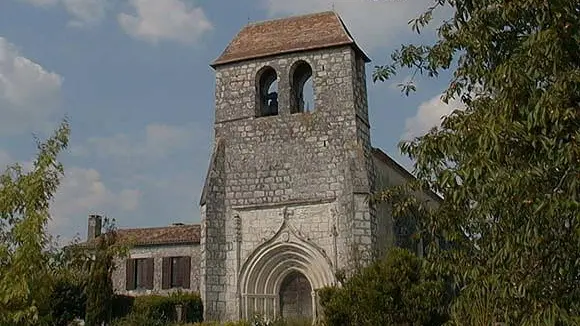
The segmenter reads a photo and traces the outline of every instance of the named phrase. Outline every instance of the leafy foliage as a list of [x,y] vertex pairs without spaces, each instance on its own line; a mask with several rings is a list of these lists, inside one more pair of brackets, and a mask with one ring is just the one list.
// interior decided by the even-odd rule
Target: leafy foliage
[[174,306],[181,305],[185,312],[184,318],[186,322],[199,322],[203,320],[203,304],[200,296],[198,293],[184,292],[174,292],[169,295],[169,297]]
[[176,310],[176,306],[181,305],[185,312],[185,322],[199,322],[203,320],[203,305],[200,296],[195,293],[175,292],[168,296],[160,295],[149,295],[136,297],[132,311],[132,314],[143,316],[149,319],[161,320],[162,321],[177,321]]
[[112,319],[119,319],[124,317],[130,314],[135,301],[135,297],[126,295],[116,294],[113,299],[112,310]]
[[83,284],[72,282],[63,278],[57,281],[53,288],[50,298],[51,303],[47,317],[47,324],[57,326],[68,326],[75,318],[84,319],[85,314],[86,300]]
[[423,267],[421,259],[405,249],[395,247],[388,252],[387,257],[363,269],[347,280],[342,287],[328,287],[320,290],[319,294],[326,324],[330,326],[337,325],[429,325],[441,325],[445,320],[445,305],[447,301],[444,282],[429,275]]
[[580,143],[580,2],[567,0],[487,0],[479,1],[457,0],[437,0],[433,7],[411,24],[419,32],[432,21],[433,13],[445,7],[452,7],[452,17],[438,26],[438,37],[433,45],[404,45],[392,55],[392,64],[378,67],[373,76],[376,81],[386,80],[400,69],[411,69],[416,73],[436,78],[441,70],[454,68],[454,75],[443,99],[461,99],[466,109],[455,111],[445,118],[441,126],[416,139],[401,144],[401,150],[415,161],[415,172],[419,180],[412,189],[433,189],[445,198],[437,210],[422,209],[426,216],[422,232],[432,239],[442,237],[454,244],[445,251],[432,240],[429,258],[438,274],[451,275],[460,294],[451,307],[453,323],[464,325],[487,325],[499,322],[511,325],[563,325],[580,323]]
[[112,274],[115,268],[114,260],[118,257],[122,257],[126,249],[117,243],[117,235],[114,222],[106,218],[104,221],[104,226],[105,232],[101,235],[94,239],[94,243],[88,245],[94,245],[94,250],[91,251],[95,257],[91,260],[90,273],[86,288],[87,303],[86,308],[86,322],[88,326],[96,326],[104,323],[108,324],[112,319],[113,306],[112,305],[115,297],[112,280]]
[[68,146],[69,128],[68,124],[65,120],[52,137],[44,142],[37,141],[38,153],[30,172],[26,172],[23,167],[17,164],[8,167],[0,177],[0,325],[29,325],[37,323],[40,319],[39,312],[46,309],[52,286],[51,257],[49,250],[51,239],[45,228],[50,218],[49,206],[63,174],[63,167],[57,160],[57,155]]
[[112,326],[140,326],[144,325],[151,326],[167,326],[172,325],[167,321],[163,319],[155,318],[150,316],[137,314],[136,313],[132,313],[122,318],[116,319],[112,322]]

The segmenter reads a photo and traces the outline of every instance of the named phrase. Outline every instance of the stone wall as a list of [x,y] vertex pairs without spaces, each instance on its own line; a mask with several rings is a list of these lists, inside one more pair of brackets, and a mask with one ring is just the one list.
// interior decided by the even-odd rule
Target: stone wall
[[118,259],[115,261],[116,267],[112,277],[115,291],[117,293],[135,296],[146,294],[166,294],[176,290],[174,289],[162,290],[162,257],[191,256],[190,291],[198,292],[200,284],[200,270],[201,250],[200,246],[196,244],[188,245],[179,245],[174,245],[139,246],[130,249],[129,258],[135,259],[138,258],[154,258],[154,290],[126,290],[126,259]]
[[[392,247],[396,245],[400,246],[403,242],[408,241],[408,234],[403,234],[401,228],[397,224],[405,220],[396,221],[392,214],[391,204],[387,203],[382,203],[377,206],[377,236],[376,251],[379,256],[383,255]],[[404,184],[414,178],[411,174],[383,153],[377,152],[374,156],[374,162],[376,174],[376,191],[380,191],[385,190],[390,187]],[[414,196],[429,207],[433,209],[438,205],[441,199],[435,193],[415,192]],[[414,249],[418,255],[423,255],[423,250],[422,243],[417,243]],[[407,225],[412,228],[412,225]]]
[[[394,223],[391,210],[391,205],[387,203],[382,203],[377,205],[377,237],[376,250],[378,256],[382,256],[392,247],[395,242],[395,236],[393,227]],[[376,190],[379,191],[385,190],[392,186],[401,184],[405,182],[405,178],[399,174],[378,158],[375,158],[376,176]]]

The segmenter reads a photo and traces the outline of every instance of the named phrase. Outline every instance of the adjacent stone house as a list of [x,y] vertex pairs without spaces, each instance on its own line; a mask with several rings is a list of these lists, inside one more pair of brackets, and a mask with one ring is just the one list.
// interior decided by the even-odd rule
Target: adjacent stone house
[[[256,313],[271,317],[305,317],[315,319],[320,314],[316,289],[335,283],[337,271],[348,271],[374,260],[409,234],[394,223],[388,205],[373,205],[368,200],[369,195],[379,189],[409,180],[412,176],[382,151],[371,146],[370,127],[367,103],[366,64],[371,61],[356,43],[338,15],[332,11],[247,24],[212,64],[215,71],[215,97],[214,146],[201,200],[201,276],[200,291],[204,304],[205,320],[233,320],[250,317]],[[305,106],[305,85],[312,82],[313,101]],[[416,194],[436,206],[440,198],[432,193]]]
[[[198,292],[200,281],[200,225],[175,224],[165,227],[122,229],[117,230],[118,240],[123,243],[128,244],[130,249],[127,257],[116,259],[116,268],[113,275],[114,290],[117,293],[135,296],[145,294],[166,294],[177,290]],[[92,215],[89,219],[87,240],[89,241],[100,235],[102,220],[100,216]]]

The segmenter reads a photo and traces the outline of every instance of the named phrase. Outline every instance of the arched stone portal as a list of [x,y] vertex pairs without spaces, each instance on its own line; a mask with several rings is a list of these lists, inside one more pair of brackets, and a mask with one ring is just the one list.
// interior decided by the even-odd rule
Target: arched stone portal
[[257,314],[271,318],[282,316],[289,319],[298,313],[299,316],[317,318],[315,290],[334,283],[334,277],[329,260],[314,245],[300,239],[291,239],[289,232],[283,232],[256,249],[245,262],[240,272],[239,285],[241,300],[240,311],[242,319],[248,319]]
[[279,292],[281,316],[286,319],[309,318],[313,318],[312,290],[311,286],[307,278],[299,272],[294,271],[287,275],[283,281]]

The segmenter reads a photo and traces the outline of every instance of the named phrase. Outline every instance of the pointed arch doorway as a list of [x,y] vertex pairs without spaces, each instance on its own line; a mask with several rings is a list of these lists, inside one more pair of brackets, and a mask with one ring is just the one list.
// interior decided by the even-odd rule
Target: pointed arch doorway
[[316,303],[316,290],[323,287],[334,283],[334,275],[327,259],[318,249],[308,243],[300,241],[295,242],[291,241],[286,236],[286,241],[282,242],[273,241],[258,248],[248,259],[244,265],[240,274],[241,319],[250,319],[257,314],[270,318],[282,317],[292,319],[317,318]]

